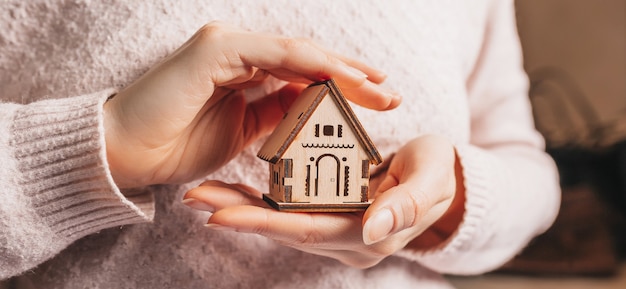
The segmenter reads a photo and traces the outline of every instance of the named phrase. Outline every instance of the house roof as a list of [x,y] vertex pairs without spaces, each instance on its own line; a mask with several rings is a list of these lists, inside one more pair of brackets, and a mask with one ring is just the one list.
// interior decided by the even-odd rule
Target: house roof
[[348,123],[355,133],[358,140],[366,152],[371,162],[377,164],[382,163],[382,158],[356,116],[334,80],[330,79],[325,81],[314,83],[307,87],[291,106],[277,127],[259,151],[257,156],[262,159],[275,164],[283,155],[314,112],[326,95],[331,97]]

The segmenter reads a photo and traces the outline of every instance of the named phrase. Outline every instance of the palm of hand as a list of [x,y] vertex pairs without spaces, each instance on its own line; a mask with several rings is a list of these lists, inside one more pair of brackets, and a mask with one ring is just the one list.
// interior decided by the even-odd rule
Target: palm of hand
[[207,103],[189,125],[179,130],[179,134],[171,140],[164,140],[161,148],[153,152],[148,158],[154,159],[155,164],[151,167],[155,168],[154,176],[158,183],[178,183],[187,181],[213,171],[225,164],[241,151],[248,142],[250,137],[244,125],[246,114],[246,106],[245,101],[240,93],[234,91],[226,97],[219,97],[219,101],[212,103]]
[[[109,163],[117,161],[116,180],[121,187],[132,187],[146,184],[165,183],[182,183],[209,173],[224,165],[235,156],[247,145],[261,134],[266,133],[283,114],[283,107],[295,97],[301,89],[301,85],[289,85],[279,91],[258,101],[247,104],[241,91],[222,88],[217,88],[211,99],[201,107],[200,111],[192,113],[180,108],[181,104],[171,104],[165,103],[160,107],[149,110],[133,107],[132,103],[125,103],[124,95],[115,96],[105,107],[123,106],[127,117],[122,118],[125,122],[109,122],[125,128],[107,131],[116,131],[115,136],[108,139],[107,144],[110,150],[119,145],[115,158],[109,156]],[[109,111],[115,112],[115,108],[109,108]],[[141,111],[134,113],[135,108]],[[258,118],[262,113],[264,118]]]

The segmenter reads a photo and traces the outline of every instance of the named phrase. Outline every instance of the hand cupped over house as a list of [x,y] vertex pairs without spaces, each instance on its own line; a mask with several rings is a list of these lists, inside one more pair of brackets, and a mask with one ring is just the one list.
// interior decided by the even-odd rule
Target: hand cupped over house
[[[400,97],[378,85],[385,77],[383,73],[364,64],[325,49],[308,40],[246,31],[217,21],[203,27],[179,48],[137,80],[122,90],[105,104],[104,123],[107,158],[112,175],[119,187],[135,187],[154,184],[186,182],[210,173],[225,164],[251,142],[272,130],[283,115],[285,110],[306,84],[332,77],[347,90],[346,97],[359,105],[378,110],[391,109],[399,104]],[[248,104],[240,89],[258,85],[269,75],[288,81],[289,85],[274,93]]]

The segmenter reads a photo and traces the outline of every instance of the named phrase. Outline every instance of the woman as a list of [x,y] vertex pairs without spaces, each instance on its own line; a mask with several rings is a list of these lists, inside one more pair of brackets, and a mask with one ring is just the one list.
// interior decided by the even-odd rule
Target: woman
[[[497,268],[553,222],[558,206],[558,190],[553,162],[542,152],[542,140],[532,126],[511,1],[485,1],[469,4],[447,1],[367,3],[347,1],[308,3],[262,1],[239,3],[233,1],[176,3],[164,0],[148,3],[47,2],[43,4],[25,4],[17,1],[5,4],[11,19],[2,23],[3,98],[1,128],[9,138],[2,139],[3,183],[2,227],[3,253],[2,275],[16,284],[50,288],[119,287],[126,288],[215,287],[271,288],[400,287],[449,288],[439,273],[474,274]],[[385,113],[355,107],[355,111],[383,155],[395,154],[374,184],[376,200],[364,215],[344,214],[292,215],[258,207],[258,193],[265,190],[266,166],[254,156],[260,144],[254,140],[270,131],[304,83],[333,76],[352,101],[379,111],[396,107],[400,100],[388,87],[404,95],[403,104]],[[187,205],[214,212],[209,221],[211,229],[202,227],[208,215],[191,210],[181,202],[184,194]],[[247,29],[275,34],[258,34],[216,22],[194,32],[209,20],[222,20]],[[200,179],[216,180],[199,187]]]

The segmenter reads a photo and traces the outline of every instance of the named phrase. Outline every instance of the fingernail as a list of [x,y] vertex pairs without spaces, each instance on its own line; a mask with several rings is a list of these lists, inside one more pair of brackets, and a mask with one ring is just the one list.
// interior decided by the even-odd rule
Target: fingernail
[[220,231],[236,231],[236,229],[231,227],[224,226],[219,224],[212,223],[208,223],[203,226],[205,227],[213,230]]
[[398,106],[402,101],[402,97],[399,93],[395,92],[392,92],[391,96],[392,100],[388,108],[394,108]]
[[380,70],[375,70],[375,73],[379,74],[377,76],[377,78],[381,79],[379,81],[381,82],[385,80],[388,76],[386,73]]
[[216,209],[212,206],[193,198],[182,199],[182,203],[187,206],[197,210],[206,211],[213,213]]
[[366,245],[370,245],[382,240],[388,236],[392,230],[394,225],[394,221],[392,213],[389,209],[382,209],[369,219],[366,223],[363,230],[363,240]]
[[402,97],[400,93],[396,91],[391,91],[389,94],[391,98],[398,101],[402,100]]

